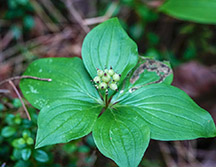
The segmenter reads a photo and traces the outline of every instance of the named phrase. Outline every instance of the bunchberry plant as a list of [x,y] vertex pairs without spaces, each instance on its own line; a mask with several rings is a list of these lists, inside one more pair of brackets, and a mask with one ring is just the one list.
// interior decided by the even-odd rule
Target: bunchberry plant
[[65,143],[82,137],[92,132],[95,143],[101,153],[115,161],[120,167],[134,167],[138,166],[151,139],[167,141],[176,140],[185,140],[194,139],[202,137],[214,137],[216,133],[214,122],[209,113],[200,107],[185,93],[181,90],[171,85],[173,75],[170,66],[167,62],[161,63],[144,57],[138,61],[137,45],[128,36],[119,23],[118,19],[114,18],[101,24],[92,30],[86,37],[83,43],[82,50],[82,60],[78,58],[46,58],[37,60],[30,65],[24,74],[44,78],[51,78],[52,82],[47,82],[29,79],[23,79],[20,84],[21,89],[26,99],[34,106],[40,110],[38,121],[38,129],[36,141],[36,148],[58,143]]

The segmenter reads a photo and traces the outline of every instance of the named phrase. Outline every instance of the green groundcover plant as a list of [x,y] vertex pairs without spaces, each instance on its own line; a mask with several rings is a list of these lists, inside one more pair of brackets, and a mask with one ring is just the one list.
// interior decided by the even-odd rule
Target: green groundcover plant
[[22,79],[20,86],[25,98],[35,107],[40,109],[38,120],[38,128],[36,142],[36,148],[58,143],[65,143],[85,136],[91,132],[97,147],[101,153],[115,161],[119,166],[126,167],[133,167],[138,166],[151,139],[166,141],[179,140],[188,140],[203,137],[214,137],[216,133],[214,122],[209,113],[200,107],[185,93],[181,90],[175,87],[170,85],[173,77],[171,73],[167,62],[159,63],[153,60],[144,58],[138,61],[137,45],[128,36],[121,26],[117,18],[113,18],[101,24],[95,28],[88,34],[84,40],[82,48],[82,55],[83,61],[79,58],[45,58],[34,61],[23,74],[43,78],[51,78],[51,82],[42,81],[30,79]]

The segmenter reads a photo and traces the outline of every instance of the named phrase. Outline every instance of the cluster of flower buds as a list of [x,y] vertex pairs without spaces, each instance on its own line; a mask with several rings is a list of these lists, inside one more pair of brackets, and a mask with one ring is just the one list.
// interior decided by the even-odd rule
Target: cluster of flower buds
[[95,87],[98,89],[102,90],[106,90],[107,93],[108,89],[109,87],[112,91],[113,90],[117,91],[118,87],[117,85],[119,80],[120,80],[121,75],[116,73],[112,68],[111,66],[110,69],[105,69],[104,71],[99,69],[97,69],[97,75],[93,80],[95,84]]

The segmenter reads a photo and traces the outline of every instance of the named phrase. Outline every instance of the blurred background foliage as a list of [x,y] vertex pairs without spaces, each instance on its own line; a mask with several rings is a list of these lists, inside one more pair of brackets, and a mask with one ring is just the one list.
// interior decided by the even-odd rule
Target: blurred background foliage
[[[81,50],[82,42],[85,36],[93,27],[111,17],[118,17],[122,25],[131,37],[137,44],[141,55],[153,57],[158,60],[169,60],[174,69],[175,76],[173,84],[187,92],[199,105],[208,110],[216,121],[216,45],[216,29],[214,24],[206,24],[198,23],[195,17],[182,20],[176,19],[179,13],[173,13],[167,9],[160,10],[164,0],[117,0],[113,1],[107,0],[0,0],[0,81],[10,77],[20,75],[33,60],[45,57],[81,57]],[[104,157],[97,150],[91,135],[79,140],[35,150],[34,145],[37,127],[36,123],[38,111],[32,107],[26,102],[33,121],[27,120],[20,102],[9,84],[0,85],[2,90],[9,90],[11,93],[0,93],[0,167],[13,166],[19,167],[38,166],[69,166],[89,167],[92,166],[102,166],[111,167],[115,165],[112,161]],[[160,167],[164,166],[173,167],[188,167],[192,166],[201,167],[212,167],[216,165],[216,139],[199,139],[192,141],[161,142],[155,141],[151,141],[150,146],[147,151],[140,166],[145,167]],[[171,16],[166,15],[167,12]]]
[[20,113],[21,105],[19,99],[15,98],[11,99],[4,97],[0,106],[0,118],[1,122],[0,127],[1,127],[0,138],[0,162],[6,166],[23,167],[37,166],[52,167],[58,167],[63,166],[74,167],[78,165],[81,166],[86,166],[90,165],[95,162],[96,158],[95,151],[94,152],[95,146],[92,136],[88,135],[83,141],[79,140],[73,141],[67,144],[61,145],[44,147],[43,149],[34,149],[34,142],[37,128],[36,124],[37,120],[37,111],[33,108],[28,108],[31,116],[32,120],[25,119]]

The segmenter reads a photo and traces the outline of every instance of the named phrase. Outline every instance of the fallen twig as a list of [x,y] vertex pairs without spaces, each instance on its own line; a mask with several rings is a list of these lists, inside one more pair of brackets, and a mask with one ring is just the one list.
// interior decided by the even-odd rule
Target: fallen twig
[[159,144],[159,147],[161,151],[163,157],[167,167],[178,167],[176,163],[173,159],[170,154],[170,151],[166,143],[162,142],[157,143]]
[[6,165],[5,161],[1,166],[1,167],[5,167]]
[[92,18],[88,18],[84,20],[83,21],[84,25],[92,25],[100,23],[105,21],[111,17],[112,17],[113,13],[114,13],[118,6],[118,3],[120,2],[112,2],[112,3],[106,12],[105,15],[97,17]]
[[6,89],[0,89],[0,93],[10,93],[10,91]]
[[90,29],[86,24],[85,26],[84,21],[73,5],[73,4],[71,0],[66,0],[66,3],[63,1],[68,9],[68,10],[70,14],[76,21],[85,32],[86,33],[87,33],[91,30]]
[[43,81],[48,81],[49,82],[53,80],[49,78],[42,78],[31,76],[14,76],[16,77],[12,77],[4,80],[0,82],[0,86],[1,85],[5,83],[13,80],[28,79],[33,79]]
[[19,92],[14,84],[10,79],[9,82],[9,83],[12,87],[16,93],[21,102],[23,107],[28,119],[31,120],[31,118],[29,113],[24,103],[24,101],[23,101],[21,96]]
[[35,11],[37,14],[41,19],[42,21],[43,19],[44,24],[50,31],[55,32],[59,32],[60,30],[60,29],[57,24],[55,24],[52,20],[47,14],[44,10],[43,8],[38,1],[32,1],[31,3],[35,9]]
[[48,81],[48,82],[52,81],[52,79],[46,78],[42,78],[31,76],[14,76],[16,77],[9,78],[4,80],[0,82],[0,86],[1,85],[8,82],[12,87],[17,95],[21,102],[23,107],[28,119],[31,120],[31,118],[22,98],[19,92],[16,87],[12,81],[15,80],[20,79],[18,80],[23,79],[33,79],[43,81]]

